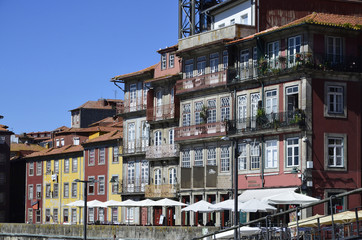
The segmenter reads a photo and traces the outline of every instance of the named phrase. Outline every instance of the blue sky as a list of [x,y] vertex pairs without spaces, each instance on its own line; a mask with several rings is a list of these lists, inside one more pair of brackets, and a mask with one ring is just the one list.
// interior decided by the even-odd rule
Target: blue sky
[[15,133],[38,131],[50,131],[64,125],[70,127],[70,110],[75,108],[89,100],[96,100],[100,98],[112,98],[123,99],[123,92],[109,81],[113,76],[133,72],[148,67],[158,62],[160,58],[157,50],[177,43],[178,13],[178,0],[158,0],[154,1],[146,0],[133,1],[117,0],[0,0],[0,113],[4,118],[0,120],[0,124],[6,125]]

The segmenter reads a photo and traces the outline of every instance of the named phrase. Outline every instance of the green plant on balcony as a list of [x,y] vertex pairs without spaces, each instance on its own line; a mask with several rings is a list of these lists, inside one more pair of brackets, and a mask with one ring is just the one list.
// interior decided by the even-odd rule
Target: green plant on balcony
[[284,66],[286,62],[287,58],[284,56],[279,56],[278,59],[281,65]]
[[201,110],[200,112],[200,116],[202,120],[203,125],[205,123],[207,123],[208,113],[208,107],[204,105],[203,105]]
[[291,124],[295,124],[304,125],[305,115],[304,111],[300,109],[296,109],[294,112],[293,116],[290,122]]
[[261,57],[258,62],[259,66],[258,64],[259,72],[263,75],[265,75],[268,71],[269,70],[268,65],[267,59],[263,57]]
[[265,109],[263,108],[258,108],[256,118],[256,123],[260,126],[261,126],[267,123],[268,121],[265,111]]

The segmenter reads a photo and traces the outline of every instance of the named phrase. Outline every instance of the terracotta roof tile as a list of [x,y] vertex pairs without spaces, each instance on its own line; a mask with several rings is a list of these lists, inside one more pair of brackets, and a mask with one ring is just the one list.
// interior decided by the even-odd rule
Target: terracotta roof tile
[[40,151],[45,150],[45,148],[35,144],[31,144],[17,143],[11,143],[10,148],[10,149],[12,152],[21,151]]
[[91,139],[86,141],[84,144],[84,145],[90,143],[102,142],[106,141],[119,139],[123,137],[123,131],[121,130],[115,130],[106,134],[104,134],[96,138]]
[[158,64],[158,63],[156,64],[141,70],[131,73],[120,75],[116,76],[111,79],[111,82],[122,80],[126,80],[125,79],[139,75],[141,75],[145,73],[150,72],[154,70]]
[[54,148],[46,149],[42,151],[38,152],[35,152],[26,156],[25,158],[31,158],[40,157],[51,156],[61,154],[70,153],[81,152],[84,150],[82,146],[80,145],[68,145],[58,148]]

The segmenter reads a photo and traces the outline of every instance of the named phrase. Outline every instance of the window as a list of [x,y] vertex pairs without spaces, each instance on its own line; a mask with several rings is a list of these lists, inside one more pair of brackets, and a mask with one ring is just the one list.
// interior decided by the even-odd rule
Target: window
[[297,61],[301,61],[298,58],[297,53],[298,55],[301,51],[301,36],[296,36],[294,37],[290,37],[288,40],[288,67],[294,66],[297,62]]
[[74,137],[73,140],[73,145],[79,145],[80,143],[80,138],[78,137]]
[[147,104],[147,95],[148,91],[150,88],[150,83],[145,82],[143,85],[143,106],[146,106]]
[[77,172],[78,170],[78,159],[76,158],[72,158],[72,172]]
[[64,183],[64,190],[63,194],[64,198],[69,198],[69,183]]
[[182,167],[186,168],[190,168],[191,167],[190,158],[190,150],[188,149],[186,149],[182,151]]
[[250,108],[251,114],[251,118],[252,122],[251,123],[251,127],[254,128],[256,127],[256,119],[258,107],[258,105],[260,98],[260,93],[254,93],[250,95],[251,101]]
[[130,152],[134,152],[135,148],[135,123],[129,123],[128,126],[128,151]]
[[117,194],[118,192],[119,184],[119,180],[117,175],[112,175],[112,177],[114,181],[113,183],[112,181],[112,194]]
[[112,208],[111,209],[111,215],[112,223],[118,223],[118,208],[116,207]]
[[241,143],[241,145],[239,142],[238,147],[238,151],[239,155],[238,160],[238,167],[239,171],[242,170],[246,170],[247,154],[246,149],[246,145],[245,143]]
[[56,139],[56,147],[59,147],[60,145],[60,140],[58,139]]
[[182,125],[185,126],[190,126],[191,115],[190,114],[190,104],[184,104],[183,107],[183,118]]
[[288,138],[287,140],[286,138],[287,147],[286,145],[287,159],[287,167],[290,167],[299,166],[299,139],[297,138]]
[[133,207],[132,207],[127,210],[129,211],[126,211],[126,221],[129,222],[133,222],[134,220],[134,212],[135,208]]
[[276,41],[267,44],[267,50],[269,63],[269,67],[272,68],[277,68],[278,66],[279,48],[279,43],[280,42]]
[[204,56],[200,57],[198,57],[197,60],[197,67],[198,75],[203,75],[205,74],[206,62],[206,57]]
[[29,162],[29,176],[34,176],[34,162]]
[[49,223],[50,221],[50,209],[46,209],[45,212],[45,222]]
[[241,16],[241,24],[247,25],[248,23],[248,14],[245,14]]
[[333,64],[337,64],[342,62],[343,53],[342,52],[342,38],[338,37],[333,37],[329,36],[330,37],[327,37],[327,60]]
[[245,79],[249,78],[249,50],[242,50],[240,53],[240,79]]
[[343,159],[344,161],[343,155],[344,149],[343,142],[343,138],[341,137],[328,137],[328,143],[327,141],[328,147],[328,167],[343,167],[344,165]]
[[188,59],[190,60],[186,60],[185,63],[185,71],[186,79],[188,78],[192,78],[193,76],[193,59]]
[[149,162],[146,160],[142,160],[141,165],[141,182],[142,186],[144,184],[148,184],[149,174]]
[[205,165],[203,163],[203,149],[201,148],[196,148],[194,151],[195,157],[194,162],[194,166],[201,166]]
[[260,168],[260,150],[259,143],[257,142],[253,142],[255,143],[250,144],[250,168],[251,170],[255,170]]
[[208,147],[207,150],[207,163],[208,165],[215,166],[216,164],[216,147],[212,146],[210,147]]
[[35,210],[36,216],[36,223],[41,223],[41,210]]
[[223,52],[223,67],[225,71],[228,67],[228,52],[229,51],[225,50]]
[[[170,91],[170,104],[173,105],[174,103],[174,89],[173,87]],[[171,110],[172,112],[173,114],[173,109]],[[172,105],[171,107],[173,107]]]
[[221,23],[223,24],[219,24],[218,28],[220,28],[225,27],[225,23]]
[[64,138],[61,138],[60,142],[61,140],[61,146],[64,146],[65,145]]
[[229,146],[221,146],[221,160],[220,158],[221,164],[221,172],[229,172],[230,170],[230,159]]
[[94,222],[94,208],[89,208],[88,211],[88,221],[92,223]]
[[162,180],[161,169],[158,168],[154,170],[154,184],[156,185],[160,185],[162,184]]
[[328,86],[327,93],[328,94],[327,101],[328,109],[328,113],[336,114],[340,114],[343,113],[343,87],[341,86]]
[[176,168],[170,168],[169,171],[169,184],[173,185],[177,184],[177,175]]
[[174,144],[174,129],[170,129],[169,132],[169,144],[172,145]]
[[94,166],[95,164],[95,149],[91,149],[89,150],[89,154],[88,165],[90,166]]
[[63,222],[67,223],[68,221],[69,223],[69,209],[65,208],[64,210],[63,208]]
[[50,191],[51,193],[51,185],[50,184],[46,184],[46,198],[50,198],[50,193],[51,195]]
[[237,124],[239,124],[239,126],[237,126],[237,129],[243,128],[244,129],[246,128],[247,112],[247,96],[245,95],[241,95],[243,96],[238,96],[238,102],[237,100],[238,107],[237,112],[238,110]]
[[75,224],[77,223],[77,210],[75,209],[71,209],[71,215],[72,223]]
[[167,62],[167,60],[166,62],[167,57],[166,53],[162,53],[161,56],[161,70],[162,70],[166,69],[167,65],[166,67]]
[[32,208],[28,208],[28,221],[29,223],[33,223],[33,209]]
[[59,194],[59,190],[58,183],[54,183],[53,188],[53,198],[58,198]]
[[219,72],[218,71],[219,57],[219,53],[214,53],[210,55],[210,69],[211,73]]
[[114,146],[116,147],[113,147],[113,157],[112,162],[115,163],[119,163],[119,150],[118,146]]
[[46,161],[46,174],[50,174],[51,172],[51,162],[50,161]]
[[169,54],[169,68],[173,68],[174,67],[174,63],[175,55],[173,54]]
[[154,146],[161,146],[162,144],[162,135],[161,131],[156,131],[154,134]]
[[58,210],[59,209],[55,208],[53,210],[53,221],[54,223],[58,223]]
[[[346,197],[342,197],[338,198],[333,198],[332,203],[332,209],[330,203],[330,201],[326,202],[325,207],[326,205],[325,213],[328,215],[330,215],[332,210],[334,214],[344,211],[345,211],[347,206],[346,205],[347,201]],[[325,195],[326,193],[326,198],[328,198],[332,196],[338,195],[345,192],[345,190],[327,189]]]
[[105,148],[100,148],[99,151],[99,155],[98,164],[100,165],[104,165],[105,163]]
[[207,119],[207,123],[212,123],[216,122],[216,99],[212,99],[214,100],[208,100],[207,103],[208,110],[207,111],[208,114]]
[[54,173],[58,174],[59,172],[59,162],[60,161],[56,160],[54,162]]
[[278,141],[276,140],[265,141],[266,148],[265,149],[265,168],[274,168],[278,167],[278,153],[277,155],[278,149],[277,145]]
[[36,198],[39,199],[41,198],[41,194],[42,190],[41,192],[42,187],[41,184],[37,184],[36,187]]
[[[278,105],[277,90],[272,90],[270,91],[266,91],[266,106],[265,113],[269,115],[273,113],[278,113]],[[270,118],[272,116],[269,116],[269,117]]]
[[136,99],[137,101],[137,85],[135,84],[131,84],[130,87],[130,107],[131,107],[130,111],[134,111],[137,109],[135,108],[137,104]]
[[42,162],[37,162],[36,165],[37,169],[36,172],[37,177],[38,176],[42,175]]
[[258,52],[257,47],[253,47],[253,60],[252,58],[253,64],[253,76],[254,78],[258,76],[258,69],[259,65],[258,60]]
[[134,184],[135,172],[135,163],[134,161],[130,161],[129,163],[128,161],[128,184]]
[[77,183],[74,183],[73,181],[72,186],[72,191],[71,189],[72,193],[72,198],[76,198],[77,196]]
[[[90,195],[94,195],[94,190],[95,192],[94,186],[95,186],[94,182],[89,182],[88,185],[88,194]],[[94,181],[95,179],[93,176],[92,177],[88,177],[88,181]]]
[[28,200],[33,200],[34,196],[33,195],[33,185],[29,185],[28,188]]
[[98,219],[102,224],[104,221],[104,208],[98,208]]
[[221,121],[229,120],[230,118],[230,98],[228,97],[223,97],[225,98],[221,98]]
[[103,176],[98,176],[98,195],[104,195],[105,193],[105,177]]
[[69,173],[69,159],[65,159],[64,162],[64,173]]
[[299,90],[297,85],[295,86],[287,87],[286,90],[286,101],[288,116],[290,115],[292,116],[295,110],[299,108],[298,99],[298,94]]
[[201,112],[203,109],[203,102],[201,101],[197,102],[195,102],[195,110],[194,114],[195,118],[195,125],[197,125],[201,124],[203,120],[201,118]]

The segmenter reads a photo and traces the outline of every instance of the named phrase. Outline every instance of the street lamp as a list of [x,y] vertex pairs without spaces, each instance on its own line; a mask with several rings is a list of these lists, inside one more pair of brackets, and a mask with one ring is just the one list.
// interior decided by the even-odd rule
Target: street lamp
[[75,179],[74,182],[79,183],[84,183],[84,218],[83,222],[84,226],[84,240],[88,239],[87,238],[87,189],[88,183],[92,183],[97,182],[94,179],[90,180],[85,180]]

